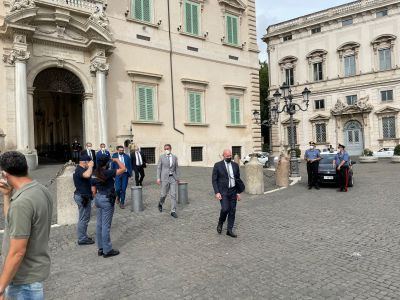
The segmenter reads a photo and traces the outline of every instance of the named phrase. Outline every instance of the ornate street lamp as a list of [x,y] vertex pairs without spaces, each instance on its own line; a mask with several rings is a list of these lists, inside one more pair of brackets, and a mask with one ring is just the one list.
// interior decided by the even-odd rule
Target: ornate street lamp
[[[295,150],[296,146],[295,139],[295,134],[294,130],[295,128],[293,118],[294,114],[298,111],[307,111],[309,104],[309,98],[311,91],[306,87],[302,93],[304,108],[303,106],[293,102],[292,90],[288,84],[283,83],[281,87],[273,95],[274,99],[274,103],[270,109],[271,114],[271,118],[268,122],[275,124],[278,120],[278,115],[284,112],[289,114],[290,120],[291,135],[290,136],[290,173],[291,177],[299,177],[299,168]],[[284,103],[283,108],[280,108],[280,103],[282,99]]]

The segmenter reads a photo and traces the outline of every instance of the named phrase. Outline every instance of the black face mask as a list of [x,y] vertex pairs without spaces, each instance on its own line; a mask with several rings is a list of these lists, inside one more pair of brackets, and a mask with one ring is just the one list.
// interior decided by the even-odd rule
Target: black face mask
[[233,158],[225,158],[225,160],[224,158],[225,162],[230,163],[232,159]]

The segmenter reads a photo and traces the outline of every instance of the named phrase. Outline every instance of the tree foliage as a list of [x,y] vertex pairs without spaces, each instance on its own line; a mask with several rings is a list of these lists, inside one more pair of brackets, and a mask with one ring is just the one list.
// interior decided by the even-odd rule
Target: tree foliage
[[[268,64],[265,62],[260,62],[259,78],[260,86],[260,113],[261,121],[266,120],[268,119],[269,113],[268,101],[267,101],[269,94],[269,75]],[[264,142],[270,144],[269,137],[269,128],[265,126],[262,126],[262,135]]]

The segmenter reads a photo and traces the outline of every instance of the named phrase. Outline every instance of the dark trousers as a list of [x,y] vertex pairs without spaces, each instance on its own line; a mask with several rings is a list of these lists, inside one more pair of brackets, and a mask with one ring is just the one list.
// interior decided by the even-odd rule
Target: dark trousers
[[136,186],[141,186],[144,178],[145,176],[145,174],[143,166],[136,166],[135,171],[134,169],[135,174],[135,178]]
[[318,171],[319,163],[320,162],[316,161],[312,163],[307,163],[308,182],[308,185],[309,187],[316,186],[317,188],[318,184]]
[[220,201],[221,205],[221,209],[220,213],[219,224],[223,224],[228,216],[228,230],[232,230],[234,225],[236,209],[237,201],[237,195],[236,188],[230,188],[227,193],[222,195],[222,200]]
[[349,168],[344,166],[340,168],[340,171],[338,171],[338,184],[341,190],[347,190],[348,186],[349,172]]

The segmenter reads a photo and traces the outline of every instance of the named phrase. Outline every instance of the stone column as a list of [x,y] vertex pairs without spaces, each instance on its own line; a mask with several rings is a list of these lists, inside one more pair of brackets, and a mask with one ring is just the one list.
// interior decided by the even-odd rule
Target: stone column
[[30,129],[29,134],[29,149],[36,151],[35,150],[35,129],[34,118],[33,99],[35,87],[32,88],[28,88],[28,125]]
[[104,143],[108,145],[108,137],[107,110],[107,99],[106,80],[106,76],[108,72],[109,68],[109,64],[106,63],[106,57],[100,53],[92,60],[90,68],[91,72],[95,72],[96,76],[96,94],[98,117],[98,133],[99,143]]

